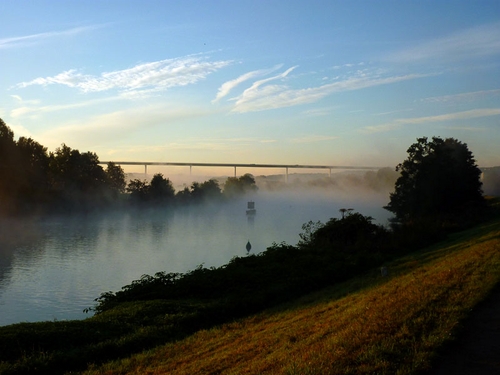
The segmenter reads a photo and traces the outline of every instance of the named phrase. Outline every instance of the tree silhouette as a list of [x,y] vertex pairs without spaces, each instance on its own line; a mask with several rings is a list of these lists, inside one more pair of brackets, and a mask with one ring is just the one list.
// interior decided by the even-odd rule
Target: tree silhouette
[[159,204],[163,204],[167,202],[171,202],[175,195],[175,190],[170,180],[166,178],[160,173],[154,175],[150,183],[148,192],[148,196],[149,200],[155,203]]
[[87,209],[93,207],[97,207],[104,203],[108,184],[106,173],[99,164],[99,160],[96,154],[91,152],[81,153],[77,149],[72,149],[64,143],[51,154],[50,152],[49,163],[50,175],[53,194],[63,210],[73,209]]
[[244,194],[248,192],[255,191],[258,189],[255,183],[255,178],[250,174],[245,174],[239,178],[233,177],[229,177],[226,181],[224,185],[224,194],[229,197],[236,196]]
[[0,120],[0,212],[9,212],[14,209],[15,204],[14,200],[17,199],[18,182],[16,181],[18,177],[16,165],[17,163],[17,153],[16,144],[14,140],[14,133],[1,118]]
[[145,180],[133,179],[128,184],[126,188],[126,192],[130,194],[130,198],[133,203],[138,203],[146,201],[148,192],[148,184]]
[[325,224],[310,222],[302,227],[306,232],[300,236],[302,241],[298,243],[304,248],[321,249],[331,249],[343,251],[353,251],[379,248],[388,235],[386,230],[381,226],[372,223],[373,218],[369,216],[365,216],[359,213],[350,211],[343,219],[332,218]]
[[49,157],[47,152],[47,148],[30,138],[21,137],[17,142],[18,166],[17,172],[19,177],[18,182],[19,204],[23,205],[25,211],[38,206],[44,202],[50,189],[49,172]]
[[424,137],[418,139],[408,150],[409,157],[395,169],[401,173],[395,184],[395,190],[390,196],[390,202],[385,208],[396,215],[397,222],[407,222],[428,217],[438,217],[443,215],[461,212],[471,205],[481,204],[483,200],[480,177],[481,172],[466,144],[452,138],[442,139],[434,136],[431,141]]
[[122,167],[112,162],[109,162],[105,171],[106,173],[108,183],[109,187],[115,195],[117,195],[124,192],[126,187],[125,174]]
[[349,215],[353,210],[353,208],[347,208],[349,209],[344,208],[340,208],[342,209],[339,209],[339,211],[341,214],[341,218],[344,219],[346,214]]

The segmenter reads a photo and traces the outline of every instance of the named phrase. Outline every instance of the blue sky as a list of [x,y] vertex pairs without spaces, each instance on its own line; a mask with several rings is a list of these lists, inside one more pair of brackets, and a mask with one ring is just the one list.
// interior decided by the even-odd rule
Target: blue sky
[[406,150],[420,136],[454,137],[468,144],[480,166],[500,166],[500,1],[490,1],[207,1],[14,1],[0,0],[0,117],[20,136],[30,136],[52,151],[63,143],[82,151],[95,151],[102,160],[141,161],[262,163],[393,166],[407,158]]

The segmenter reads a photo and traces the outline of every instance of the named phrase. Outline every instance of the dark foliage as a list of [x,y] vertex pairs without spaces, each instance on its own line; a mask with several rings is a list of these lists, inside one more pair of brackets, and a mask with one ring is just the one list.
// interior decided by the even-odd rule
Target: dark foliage
[[114,208],[123,208],[128,204],[135,208],[144,207],[170,208],[177,205],[196,204],[207,202],[219,202],[224,199],[237,197],[257,189],[253,175],[246,174],[238,178],[229,178],[222,190],[217,180],[213,179],[200,183],[196,182],[176,193],[171,181],[158,172],[150,181],[135,179],[126,184],[124,171],[120,166],[110,162],[105,169],[101,166],[97,154],[90,152],[82,153],[63,144],[53,152],[48,153],[47,149],[32,139],[22,137],[16,142],[12,131],[0,118],[0,215],[59,213],[65,212],[69,213],[86,212]]
[[47,148],[30,138],[20,137],[18,141],[14,141],[14,133],[0,118],[0,214],[7,215],[60,212],[84,211],[95,210],[113,204],[122,193],[125,185],[125,177],[123,171],[120,167],[110,163],[106,171],[99,165],[99,160],[96,154],[91,152],[82,153],[63,144],[53,152],[48,153]]
[[224,185],[224,193],[227,197],[231,197],[241,195],[246,193],[255,191],[258,189],[255,183],[255,178],[250,174],[245,174],[239,178],[233,177],[229,177],[226,181]]
[[200,203],[210,201],[219,202],[222,198],[222,191],[219,184],[217,180],[211,179],[202,183],[197,182],[193,182],[190,189],[184,191],[185,196],[179,195],[182,201],[190,203]]
[[301,245],[309,248],[320,249],[333,249],[346,252],[373,251],[388,250],[387,246],[389,234],[385,228],[372,223],[373,218],[356,213],[349,212],[341,219],[333,218],[323,225],[318,225],[315,231],[310,234],[310,238],[308,242]]
[[18,196],[18,186],[17,186],[22,179],[18,174],[18,158],[16,144],[14,140],[14,134],[10,128],[5,123],[1,118],[0,121],[0,202],[0,213],[10,213],[15,207]]
[[82,153],[64,144],[49,155],[49,164],[51,187],[52,193],[56,197],[58,206],[62,209],[78,210],[92,208],[104,203],[108,186],[108,180],[105,172],[99,164],[98,158],[96,154],[91,152]]
[[154,175],[150,183],[148,194],[150,201],[156,205],[164,205],[172,202],[175,195],[175,189],[174,189],[171,181],[163,176],[161,173],[159,173]]
[[385,208],[395,214],[397,221],[403,223],[430,218],[450,218],[455,215],[464,215],[472,207],[476,207],[484,202],[481,189],[480,170],[475,163],[474,158],[467,145],[452,138],[442,139],[434,136],[431,142],[425,137],[418,139],[408,150],[409,157],[395,168],[402,173],[396,182],[395,191],[391,194],[389,203]]
[[114,163],[110,161],[107,165],[106,171],[107,179],[110,190],[112,194],[115,198],[120,194],[125,192],[126,183],[125,180],[125,174],[122,168]]

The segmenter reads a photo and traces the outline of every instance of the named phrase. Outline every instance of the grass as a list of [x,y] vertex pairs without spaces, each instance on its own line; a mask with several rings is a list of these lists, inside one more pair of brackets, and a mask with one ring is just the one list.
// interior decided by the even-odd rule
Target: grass
[[376,269],[367,274],[268,310],[250,317],[198,332],[186,338],[108,364],[91,366],[84,374],[88,375],[141,374],[287,374],[417,374],[430,368],[442,349],[459,334],[461,324],[479,302],[483,300],[500,281],[500,220],[496,220],[454,235],[446,241],[387,264],[389,277],[381,277]]

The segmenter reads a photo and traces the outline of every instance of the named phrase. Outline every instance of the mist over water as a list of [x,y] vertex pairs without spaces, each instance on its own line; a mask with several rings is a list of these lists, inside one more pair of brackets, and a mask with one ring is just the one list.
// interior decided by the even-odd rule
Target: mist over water
[[[328,191],[313,189],[269,192],[261,191],[224,204],[195,206],[171,211],[146,210],[98,215],[47,217],[28,223],[10,223],[13,240],[3,240],[0,252],[0,326],[25,321],[80,319],[90,316],[83,313],[83,309],[94,305],[94,298],[107,291],[115,291],[146,274],[162,271],[183,273],[202,265],[206,267],[221,266],[236,256],[246,256],[246,242],[251,241],[251,255],[264,251],[275,242],[296,245],[303,224],[311,220],[325,222],[333,217],[340,217],[339,208],[351,208],[365,215],[374,217],[378,223],[385,224],[390,214],[381,207],[388,203],[388,193],[369,193],[363,190],[345,191]],[[246,215],[247,203],[254,200],[257,212],[252,223]],[[2,224],[5,237],[7,223]]]

